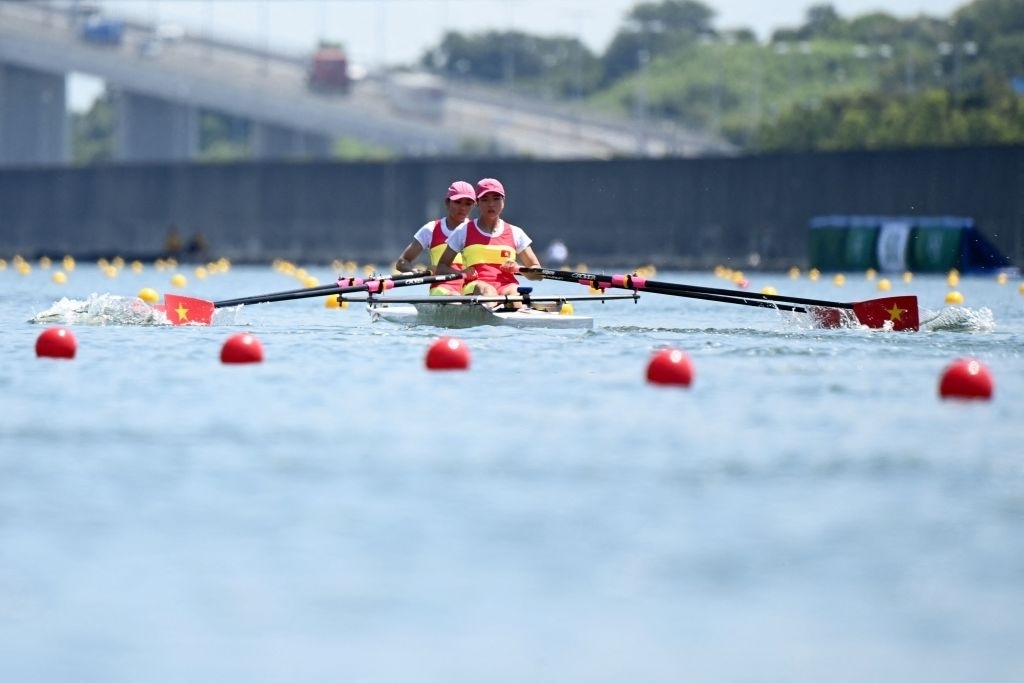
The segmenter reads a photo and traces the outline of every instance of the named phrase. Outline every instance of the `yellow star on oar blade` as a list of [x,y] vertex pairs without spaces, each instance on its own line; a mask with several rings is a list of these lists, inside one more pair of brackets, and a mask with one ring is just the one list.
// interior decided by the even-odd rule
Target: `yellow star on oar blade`
[[900,321],[903,313],[906,309],[900,309],[896,303],[894,303],[892,308],[886,310],[889,314],[891,320],[896,321]]
[[178,306],[175,310],[179,317],[179,321],[189,321],[189,309],[185,307],[180,302]]

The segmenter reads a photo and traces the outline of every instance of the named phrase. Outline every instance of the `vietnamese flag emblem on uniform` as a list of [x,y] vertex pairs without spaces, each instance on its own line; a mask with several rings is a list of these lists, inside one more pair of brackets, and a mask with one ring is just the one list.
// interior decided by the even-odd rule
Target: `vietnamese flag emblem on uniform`
[[506,249],[505,249],[501,251],[501,257],[507,259],[511,258],[511,251]]

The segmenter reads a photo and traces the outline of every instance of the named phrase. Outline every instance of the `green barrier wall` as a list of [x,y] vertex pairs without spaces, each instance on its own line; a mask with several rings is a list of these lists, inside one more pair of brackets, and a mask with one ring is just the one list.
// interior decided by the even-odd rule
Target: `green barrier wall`
[[877,248],[877,242],[880,229],[878,225],[865,226],[855,225],[847,228],[845,248],[844,252],[846,267],[852,270],[866,270],[870,268],[878,269]]
[[890,271],[908,269],[915,272],[946,272],[954,268],[969,272],[1006,266],[1011,263],[984,239],[972,218],[955,216],[904,217],[882,216],[836,216],[817,216],[810,221],[809,266],[825,271],[864,270],[871,268]]
[[837,227],[820,227],[811,231],[810,238],[810,258],[809,263],[810,267],[828,271],[844,269],[846,260],[846,241],[847,231],[845,227],[835,226]]
[[914,272],[943,272],[958,267],[964,230],[960,228],[925,224],[913,228],[908,246],[908,267]]

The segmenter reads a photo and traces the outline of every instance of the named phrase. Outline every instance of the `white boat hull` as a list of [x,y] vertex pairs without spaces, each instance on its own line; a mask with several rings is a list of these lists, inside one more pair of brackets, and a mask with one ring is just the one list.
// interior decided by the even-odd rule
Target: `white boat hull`
[[447,328],[464,328],[485,325],[508,326],[521,328],[588,329],[593,327],[593,317],[560,313],[556,310],[547,310],[535,308],[520,308],[511,310],[496,308],[480,303],[395,303],[376,301],[367,304],[372,321],[384,321],[409,325],[428,325]]

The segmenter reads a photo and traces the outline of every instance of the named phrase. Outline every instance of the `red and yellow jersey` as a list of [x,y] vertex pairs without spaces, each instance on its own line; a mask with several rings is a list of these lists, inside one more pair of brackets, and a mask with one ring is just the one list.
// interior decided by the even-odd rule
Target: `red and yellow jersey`
[[[438,219],[434,224],[430,237],[429,251],[430,263],[436,266],[444,252],[447,246],[447,240],[452,231],[446,232],[444,228],[444,220]],[[453,260],[452,265],[455,268],[461,270],[463,262],[462,255],[458,253]]]
[[489,234],[482,231],[477,227],[475,221],[471,220],[467,224],[465,230],[465,242],[462,250],[463,268],[474,267],[476,271],[478,280],[491,284],[496,288],[519,282],[513,274],[501,271],[501,265],[510,260],[515,261],[517,252],[516,233],[520,230],[512,225],[502,221],[502,229],[494,231],[497,234]]
[[[431,265],[436,267],[447,246],[446,241],[453,231],[447,228],[446,219],[436,219],[432,225],[428,222],[416,233],[415,238],[428,253]],[[458,279],[434,284],[429,290],[430,294],[441,294],[456,295],[461,294],[464,283],[463,279]],[[457,254],[451,265],[458,270],[462,269],[462,256]]]

